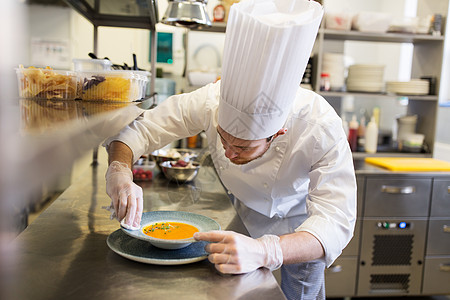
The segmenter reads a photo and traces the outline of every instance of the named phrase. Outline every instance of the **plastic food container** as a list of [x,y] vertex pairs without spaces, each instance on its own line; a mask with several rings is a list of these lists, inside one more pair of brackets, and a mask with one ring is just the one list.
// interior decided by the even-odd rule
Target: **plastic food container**
[[408,134],[403,137],[400,141],[399,140],[398,147],[400,151],[409,152],[421,152],[425,136],[423,135],[425,134],[418,134],[414,133],[416,134]]
[[133,180],[136,181],[148,181],[152,180],[154,171],[155,169],[156,163],[152,161],[146,161],[145,164],[135,164],[133,167]]
[[78,84],[77,75],[75,72],[68,71],[36,68],[31,67],[29,68],[17,68],[16,71],[18,80],[19,92],[19,96],[23,98],[39,99],[74,100],[77,96],[77,88]]
[[151,73],[147,71],[132,71],[138,76],[139,88],[139,99],[142,99],[146,97],[147,89],[150,78]]
[[340,30],[351,30],[352,20],[352,15],[348,13],[328,13],[326,14],[325,15],[325,26],[327,29]]
[[93,71],[107,71],[111,70],[112,66],[112,62],[106,59],[73,59],[74,69],[74,71],[78,72]]
[[141,85],[143,80],[141,76],[137,75],[134,71],[124,71],[114,70],[112,71],[90,72],[80,72],[80,82],[81,86],[80,99],[85,100],[111,101],[124,102],[129,102],[141,99]]
[[359,31],[364,32],[384,33],[388,31],[392,18],[390,14],[378,12],[360,12],[354,16],[352,20],[352,28]]

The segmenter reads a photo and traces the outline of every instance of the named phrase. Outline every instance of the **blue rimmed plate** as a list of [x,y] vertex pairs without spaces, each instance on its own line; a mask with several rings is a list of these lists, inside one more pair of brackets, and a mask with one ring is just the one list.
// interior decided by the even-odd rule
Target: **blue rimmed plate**
[[181,249],[168,251],[153,246],[148,242],[131,237],[123,232],[120,228],[109,235],[107,239],[107,244],[111,250],[121,256],[131,260],[143,263],[161,265],[179,265],[197,262],[207,258],[208,254],[204,249],[207,242],[202,241],[194,243]]
[[220,225],[214,220],[203,215],[181,211],[154,211],[142,213],[141,225],[138,230],[131,230],[121,227],[121,230],[128,235],[134,238],[148,242],[150,242],[153,246],[164,249],[180,249],[188,246],[195,241],[194,238],[169,240],[167,239],[162,239],[151,237],[143,233],[143,228],[149,225],[159,222],[179,222],[188,224],[196,227],[201,232],[205,232],[213,230],[220,230]]

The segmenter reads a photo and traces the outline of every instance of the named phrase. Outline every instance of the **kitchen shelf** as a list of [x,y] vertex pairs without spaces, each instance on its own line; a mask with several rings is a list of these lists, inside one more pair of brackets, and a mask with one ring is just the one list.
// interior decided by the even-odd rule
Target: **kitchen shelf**
[[203,25],[196,28],[192,28],[191,30],[193,31],[212,32],[221,33],[225,33],[226,31],[226,23],[224,22],[215,22],[211,24],[213,25],[211,26],[203,26]]
[[374,93],[354,92],[350,92],[328,91],[319,91],[321,92],[317,92],[324,97],[339,97],[352,96],[357,97],[384,98],[388,99],[389,98],[407,98],[410,100],[417,100],[434,101],[438,101],[438,96],[436,95],[401,95],[382,93]]
[[[357,41],[380,42],[403,43],[438,42],[444,42],[444,35],[437,36],[424,34],[402,33],[395,33],[391,32],[385,33],[368,33],[356,31],[348,31],[327,29],[321,28],[318,34],[323,34],[325,39],[334,40],[332,39],[341,40]],[[212,26],[199,26],[201,27],[190,29],[194,31],[213,32],[219,32],[226,33],[226,23],[213,23]]]
[[155,25],[158,21],[158,9],[156,0],[146,0],[136,1],[132,3],[128,1],[121,1],[99,0],[92,1],[86,0],[63,0],[68,4],[76,11],[82,15],[87,19],[95,26],[107,26],[133,28],[155,30]]
[[[93,36],[94,42],[93,54],[97,55],[98,41],[98,26],[104,26],[144,29],[150,30],[151,48],[151,73],[156,75],[156,54],[157,48],[156,25],[159,21],[157,0],[116,1],[104,0],[63,0],[76,11],[87,19],[94,27],[94,32]],[[153,94],[155,90],[155,80],[156,76],[150,76],[150,93]]]
[[[433,153],[436,131],[436,123],[439,105],[440,95],[399,95],[388,93],[351,92],[347,91],[343,92],[333,91],[326,92],[320,91],[320,75],[322,71],[324,54],[328,52],[345,54],[347,42],[360,42],[381,47],[388,47],[384,44],[401,44],[408,43],[412,45],[411,69],[410,78],[420,78],[424,76],[431,76],[436,78],[436,92],[440,91],[441,77],[445,71],[442,65],[444,54],[445,35],[420,34],[391,32],[381,33],[362,32],[351,30],[340,30],[328,29],[322,26],[319,30],[314,51],[314,74],[312,79],[313,89],[327,99],[335,108],[339,114],[344,113],[340,111],[342,98],[349,96],[365,99],[380,101],[392,99],[408,99],[406,110],[406,114],[411,115],[418,114],[419,120],[415,131],[425,135],[425,142],[429,147],[430,154]],[[418,16],[424,16],[428,14],[441,14],[443,18],[441,32],[445,33],[448,20],[447,16],[448,10],[448,1],[436,3],[426,0],[418,0]]]
[[332,39],[339,40],[358,41],[379,42],[402,43],[443,42],[444,40],[444,36],[436,36],[423,34],[401,33],[393,33],[389,32],[385,33],[368,33],[356,31],[348,31],[327,29],[321,28],[319,33],[323,34],[325,39],[334,40]]

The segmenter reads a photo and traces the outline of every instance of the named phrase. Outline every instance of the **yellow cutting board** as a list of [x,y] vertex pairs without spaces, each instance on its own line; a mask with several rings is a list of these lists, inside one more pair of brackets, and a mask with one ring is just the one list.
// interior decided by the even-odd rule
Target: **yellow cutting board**
[[450,171],[450,162],[448,162],[431,158],[416,158],[394,157],[368,157],[364,159],[368,163],[383,167],[393,171]]

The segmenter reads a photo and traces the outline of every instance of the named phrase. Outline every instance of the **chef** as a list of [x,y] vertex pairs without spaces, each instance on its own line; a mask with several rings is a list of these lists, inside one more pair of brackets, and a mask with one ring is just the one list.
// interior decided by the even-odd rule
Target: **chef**
[[129,228],[139,227],[143,204],[141,188],[134,184],[130,167],[141,155],[157,150],[173,141],[205,132],[211,156],[218,174],[233,202],[251,237],[228,231],[215,231],[195,234],[195,239],[213,242],[206,246],[210,260],[220,272],[233,274],[246,273],[262,267],[272,270],[281,268],[282,289],[288,299],[325,299],[324,280],[324,269],[332,264],[353,236],[356,212],[356,184],[351,152],[339,117],[325,99],[312,91],[303,89],[299,85],[314,43],[323,12],[321,5],[314,1],[300,0],[244,0],[231,7],[227,27],[223,58],[222,81],[205,86],[191,93],[172,96],[154,109],[147,111],[118,134],[105,142],[109,156],[109,167],[106,174],[107,191],[118,219]]

